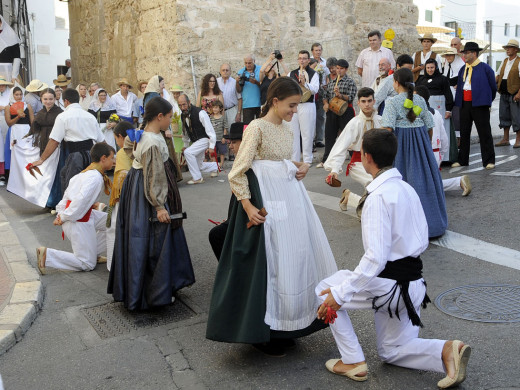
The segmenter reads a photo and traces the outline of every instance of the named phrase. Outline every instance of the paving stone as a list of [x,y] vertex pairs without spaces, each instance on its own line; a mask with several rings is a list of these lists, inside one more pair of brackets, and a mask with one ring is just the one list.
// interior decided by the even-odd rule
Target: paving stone
[[16,344],[16,339],[15,334],[13,330],[0,330],[0,354],[2,354],[8,350],[13,346]]
[[0,324],[11,324],[19,326],[15,331],[16,339],[19,340],[23,334],[27,331],[35,317],[36,313],[36,309],[34,305],[30,303],[26,303],[24,304],[10,304],[5,307],[0,314]]
[[32,281],[30,282],[26,282],[16,283],[14,287],[12,295],[10,300],[10,304],[27,303],[34,303],[41,307],[43,301],[42,286],[40,281]]
[[37,271],[30,264],[22,262],[13,262],[15,263],[10,263],[12,274],[16,282],[22,282],[40,280],[40,277]]
[[20,243],[17,236],[11,229],[8,230],[4,231],[1,232],[0,237],[0,246],[11,245],[20,245]]
[[21,245],[7,245],[3,246],[4,258],[5,259],[9,262],[27,261],[28,260],[27,255],[24,249]]

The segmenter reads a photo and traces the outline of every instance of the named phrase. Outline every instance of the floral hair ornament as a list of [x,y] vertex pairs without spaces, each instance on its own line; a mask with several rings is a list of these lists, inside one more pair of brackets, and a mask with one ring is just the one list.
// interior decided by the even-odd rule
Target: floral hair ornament
[[413,104],[413,101],[409,99],[405,99],[403,106],[408,109],[412,109],[416,116],[419,116],[422,111],[422,108],[418,106]]

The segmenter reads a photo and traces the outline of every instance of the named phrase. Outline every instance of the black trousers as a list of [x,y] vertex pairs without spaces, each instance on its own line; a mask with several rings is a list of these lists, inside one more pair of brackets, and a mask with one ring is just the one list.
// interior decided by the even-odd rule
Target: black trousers
[[243,122],[246,126],[247,125],[253,120],[259,117],[260,113],[260,107],[253,107],[251,108],[244,108],[243,111]]
[[326,114],[325,131],[325,145],[324,154],[322,160],[323,164],[327,159],[331,150],[334,145],[337,138],[341,133],[347,124],[354,116],[354,111],[352,107],[348,107],[346,111],[342,116],[338,116],[329,109]]
[[480,146],[482,159],[482,163],[484,167],[488,164],[495,164],[495,153],[490,124],[490,112],[488,106],[473,107],[472,102],[464,101],[460,111],[460,147],[458,157],[458,161],[460,165],[465,166],[469,165],[470,139],[472,126],[474,121],[480,140]]
[[223,248],[223,244],[225,239],[228,228],[228,221],[226,221],[212,228],[209,233],[209,238],[210,244],[218,261],[220,257]]

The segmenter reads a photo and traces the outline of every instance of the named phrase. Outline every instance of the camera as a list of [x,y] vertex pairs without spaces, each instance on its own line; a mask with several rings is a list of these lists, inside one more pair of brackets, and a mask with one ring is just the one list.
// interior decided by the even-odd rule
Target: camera
[[280,51],[278,50],[274,50],[274,52],[273,52],[275,56],[276,59],[278,60],[282,60],[283,58],[283,57]]
[[241,87],[242,87],[246,84],[244,83],[250,79],[248,78],[250,77],[246,76],[246,72],[244,72],[240,77],[238,82]]

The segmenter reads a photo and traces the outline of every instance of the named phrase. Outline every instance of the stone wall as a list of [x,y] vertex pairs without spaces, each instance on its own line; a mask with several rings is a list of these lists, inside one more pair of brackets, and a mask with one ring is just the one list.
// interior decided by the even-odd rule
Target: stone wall
[[315,41],[322,43],[324,57],[333,56],[347,59],[351,65],[350,75],[357,78],[354,63],[360,51],[368,46],[367,33],[371,30],[393,28],[396,33],[393,49],[396,55],[413,52],[419,48],[415,26],[417,22],[417,9],[410,0],[338,0],[316,1],[316,27],[310,27],[309,9],[310,0],[207,0],[200,1],[180,0],[89,0],[69,2],[71,50],[74,83],[98,81],[110,91],[115,91],[118,78],[126,77],[133,82],[160,74],[170,84],[181,84],[188,92],[194,92],[190,60],[192,55],[197,85],[205,74],[211,72],[217,74],[222,61],[231,63],[233,74],[242,67],[244,54],[255,53],[258,65],[262,64],[273,49],[282,49],[289,69],[295,68],[298,50],[309,49]]

